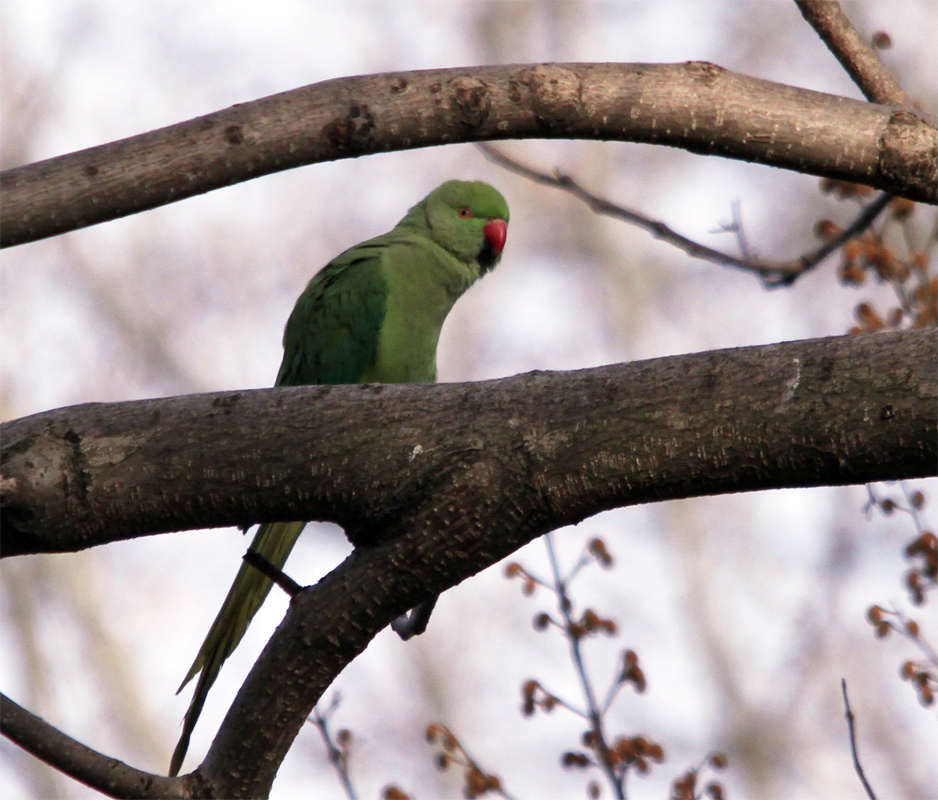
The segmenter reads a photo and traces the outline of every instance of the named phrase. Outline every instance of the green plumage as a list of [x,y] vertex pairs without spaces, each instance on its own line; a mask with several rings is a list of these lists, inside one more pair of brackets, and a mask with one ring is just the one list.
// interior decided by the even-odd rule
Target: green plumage
[[[284,330],[284,356],[275,385],[428,382],[436,380],[436,348],[443,321],[457,299],[468,287],[498,262],[505,239],[509,211],[503,198],[493,187],[481,182],[448,181],[414,206],[393,230],[343,252],[316,275],[299,298]],[[179,774],[192,731],[221,666],[237,646],[273,583],[247,564],[242,564],[231,588],[180,690],[198,674],[196,687],[170,767],[170,775]],[[249,547],[281,569],[305,524],[299,521],[262,524]]]

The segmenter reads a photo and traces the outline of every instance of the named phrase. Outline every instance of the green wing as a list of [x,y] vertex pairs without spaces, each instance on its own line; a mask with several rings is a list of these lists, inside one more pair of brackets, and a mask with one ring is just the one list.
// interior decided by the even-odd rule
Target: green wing
[[285,328],[284,339],[284,357],[275,384],[279,386],[318,384],[350,384],[358,381],[374,360],[381,327],[386,311],[388,287],[379,263],[386,248],[380,237],[348,250],[332,261],[312,279],[298,300]]

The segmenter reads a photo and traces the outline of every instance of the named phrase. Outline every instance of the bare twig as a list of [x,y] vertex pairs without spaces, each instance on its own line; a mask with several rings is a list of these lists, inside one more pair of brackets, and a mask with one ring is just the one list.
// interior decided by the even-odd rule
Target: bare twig
[[[596,738],[599,748],[608,748],[603,722],[603,714],[596,701],[591,681],[585,667],[580,644],[582,638],[568,634],[571,657],[577,672],[587,709],[586,718],[589,724],[591,732]],[[564,619],[564,629],[569,632],[573,629],[575,623],[571,613],[573,605],[567,591],[567,583],[562,577],[551,534],[547,533],[544,538],[554,579],[554,586],[557,596],[559,609]],[[605,775],[617,799],[624,800],[625,790],[624,783],[627,771],[623,769],[617,770],[609,758],[598,758],[598,764]]]
[[876,796],[867,780],[862,767],[860,763],[856,745],[855,726],[855,720],[854,715],[850,707],[845,679],[842,678],[841,684],[845,708],[845,713],[848,724],[849,735],[852,754],[855,770],[863,785],[870,800],[877,800]]
[[794,0],[806,20],[815,30],[870,102],[893,106],[912,107],[913,101],[884,66],[874,48],[860,35],[836,0]]
[[734,200],[731,205],[732,213],[732,221],[729,223],[720,223],[718,228],[710,232],[713,233],[733,233],[736,238],[738,247],[744,259],[751,262],[754,258],[753,253],[747,241],[742,223],[740,209],[740,205],[738,200]]
[[[913,521],[917,531],[920,535],[926,531],[926,522],[923,516],[920,502],[916,502],[915,496],[916,492],[911,490],[908,482],[900,480],[898,483],[903,492],[905,499],[905,503],[904,510],[907,510]],[[919,493],[923,503],[924,501],[924,495]]]
[[242,557],[244,561],[267,577],[283,590],[292,598],[304,588],[260,554],[249,549]]
[[325,745],[331,762],[335,768],[338,777],[349,800],[357,800],[357,796],[348,771],[348,753],[351,736],[347,730],[340,730],[338,735],[339,739],[338,745],[334,740],[329,729],[329,719],[340,703],[340,695],[336,693],[325,711],[321,712],[318,704],[314,709],[309,721],[318,729]]
[[788,286],[850,240],[865,231],[888,205],[892,198],[889,194],[883,193],[860,213],[857,218],[838,235],[827,240],[820,247],[797,258],[786,261],[767,261],[750,257],[740,258],[707,247],[679,234],[660,221],[656,221],[597,196],[582,187],[571,177],[557,170],[553,176],[518,162],[490,145],[478,145],[484,154],[492,161],[535,182],[567,191],[585,203],[595,212],[631,223],[697,258],[751,272],[759,276],[767,287]]
[[178,778],[169,778],[135,769],[118,760],[104,755],[82,744],[20,706],[5,696],[0,694],[0,729],[5,736],[31,754],[67,775],[111,797],[118,798],[189,798],[203,796],[197,774]]
[[[633,768],[641,774],[648,772],[651,761],[660,763],[665,759],[662,746],[642,736],[629,737],[619,736],[610,741],[606,731],[604,718],[620,686],[631,682],[639,693],[645,690],[646,679],[639,665],[638,655],[630,649],[622,653],[623,662],[603,705],[598,705],[593,684],[586,668],[581,642],[590,636],[602,633],[612,636],[616,635],[617,625],[613,620],[602,618],[588,607],[579,619],[575,618],[573,601],[569,591],[570,583],[584,565],[593,562],[606,569],[611,568],[613,561],[603,541],[597,537],[591,540],[567,575],[562,573],[550,532],[544,535],[551,569],[551,583],[537,578],[517,563],[509,564],[505,574],[509,577],[521,577],[524,581],[523,593],[531,594],[536,583],[544,586],[556,597],[559,613],[558,620],[543,611],[534,617],[534,629],[542,631],[555,625],[566,637],[586,707],[579,710],[532,679],[525,682],[522,689],[523,702],[522,713],[529,717],[538,707],[549,713],[557,704],[565,707],[584,719],[587,725],[582,741],[586,751],[566,751],[561,762],[567,767],[585,769],[596,767],[606,776],[615,798],[626,800],[625,780]],[[591,779],[587,792],[590,797],[599,796],[599,784]]]
[[[931,665],[938,667],[938,654],[928,641],[916,630],[917,626],[910,626],[911,620],[897,608],[895,604],[892,604],[892,612],[894,613],[896,621],[895,629],[906,638],[911,640],[919,649]],[[915,631],[914,635],[911,631]]]
[[[910,563],[910,568],[903,579],[913,605],[924,605],[928,593],[938,588],[938,558],[935,535],[927,526],[921,511],[925,498],[922,492],[910,490],[907,482],[899,480],[899,484],[905,496],[905,501],[879,496],[874,485],[867,485],[868,500],[862,508],[869,518],[872,508],[877,508],[885,515],[901,512],[908,514],[914,524],[917,537],[905,547],[905,555]],[[914,635],[908,625],[913,621],[907,620],[893,605],[893,612],[888,612],[879,605],[871,607],[888,615],[893,614],[897,620],[895,624],[886,618],[870,619],[877,628],[879,637],[885,635],[890,627],[903,635],[914,639],[934,666],[938,667],[938,655],[921,637],[916,624]],[[920,565],[915,562],[920,557],[924,560]]]
[[477,761],[446,725],[439,723],[431,723],[426,730],[426,738],[429,743],[439,745],[442,751],[437,760],[438,768],[447,770],[451,763],[463,768],[465,781],[464,796],[469,797],[479,797],[491,792],[507,800],[516,800],[513,796],[505,790],[498,776],[485,772]]

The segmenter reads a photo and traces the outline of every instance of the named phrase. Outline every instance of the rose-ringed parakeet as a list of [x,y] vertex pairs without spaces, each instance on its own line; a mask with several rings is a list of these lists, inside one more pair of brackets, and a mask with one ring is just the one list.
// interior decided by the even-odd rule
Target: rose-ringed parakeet
[[[346,250],[315,275],[299,298],[286,324],[283,341],[284,355],[275,385],[430,382],[436,381],[436,350],[442,324],[458,297],[498,262],[507,237],[508,207],[500,193],[484,182],[446,181],[410,210],[391,231]],[[172,757],[169,775],[178,775],[192,731],[221,666],[236,647],[271,588],[271,581],[251,566],[243,564],[180,690],[198,674],[194,695],[184,720],[182,735]],[[249,547],[281,569],[305,524],[299,521],[262,524]],[[431,600],[394,624],[403,639],[423,631],[433,605]]]

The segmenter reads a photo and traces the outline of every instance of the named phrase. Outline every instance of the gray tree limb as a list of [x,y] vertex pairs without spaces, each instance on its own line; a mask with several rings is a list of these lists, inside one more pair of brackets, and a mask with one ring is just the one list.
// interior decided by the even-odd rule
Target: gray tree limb
[[177,530],[287,519],[331,520],[343,526],[353,543],[372,546],[410,529],[409,518],[427,503],[444,505],[467,477],[495,470],[499,477],[490,490],[509,504],[534,502],[550,528],[617,506],[687,496],[777,487],[855,483],[935,474],[934,332],[911,331],[839,338],[686,355],[565,373],[538,373],[468,384],[289,387],[71,407],[38,414],[2,425],[2,509],[5,555],[78,550],[122,539]]
[[938,469],[938,390],[934,367],[938,351],[934,330],[850,336],[679,356],[567,373],[535,373],[497,381],[454,385],[299,387],[71,407],[3,425],[2,501],[5,555],[78,549],[116,540],[190,527],[285,518],[329,519],[341,523],[357,546],[347,560],[317,585],[301,591],[239,693],[208,754],[187,787],[219,796],[266,796],[284,754],[323,691],[380,630],[404,611],[491,565],[542,533],[612,507],[683,497],[771,488],[830,485],[934,475]]
[[453,143],[518,138],[581,138],[655,143],[866,184],[919,202],[938,203],[938,128],[912,109],[879,106],[748,77],[702,61],[679,64],[552,64],[494,66],[381,74],[335,79],[264,98],[141,135],[5,171],[0,176],[3,199],[0,246],[20,244],[131,214],[255,177],[308,164],[387,151]]
[[[530,379],[531,400],[506,413],[506,427],[516,420],[517,439],[501,453],[466,448],[466,468],[449,473],[437,492],[407,514],[379,545],[356,548],[352,556],[319,584],[300,593],[246,681],[198,773],[224,794],[251,796],[266,794],[279,764],[313,706],[337,674],[400,612],[499,560],[539,534],[607,507],[656,499],[767,487],[849,482],[909,474],[934,475],[938,469],[938,416],[934,367],[937,351],[934,331],[831,339],[702,354],[569,375],[570,384],[543,375]],[[577,404],[584,400],[573,426],[533,421],[528,415],[535,405]],[[231,778],[232,764],[258,764],[257,773]]]

